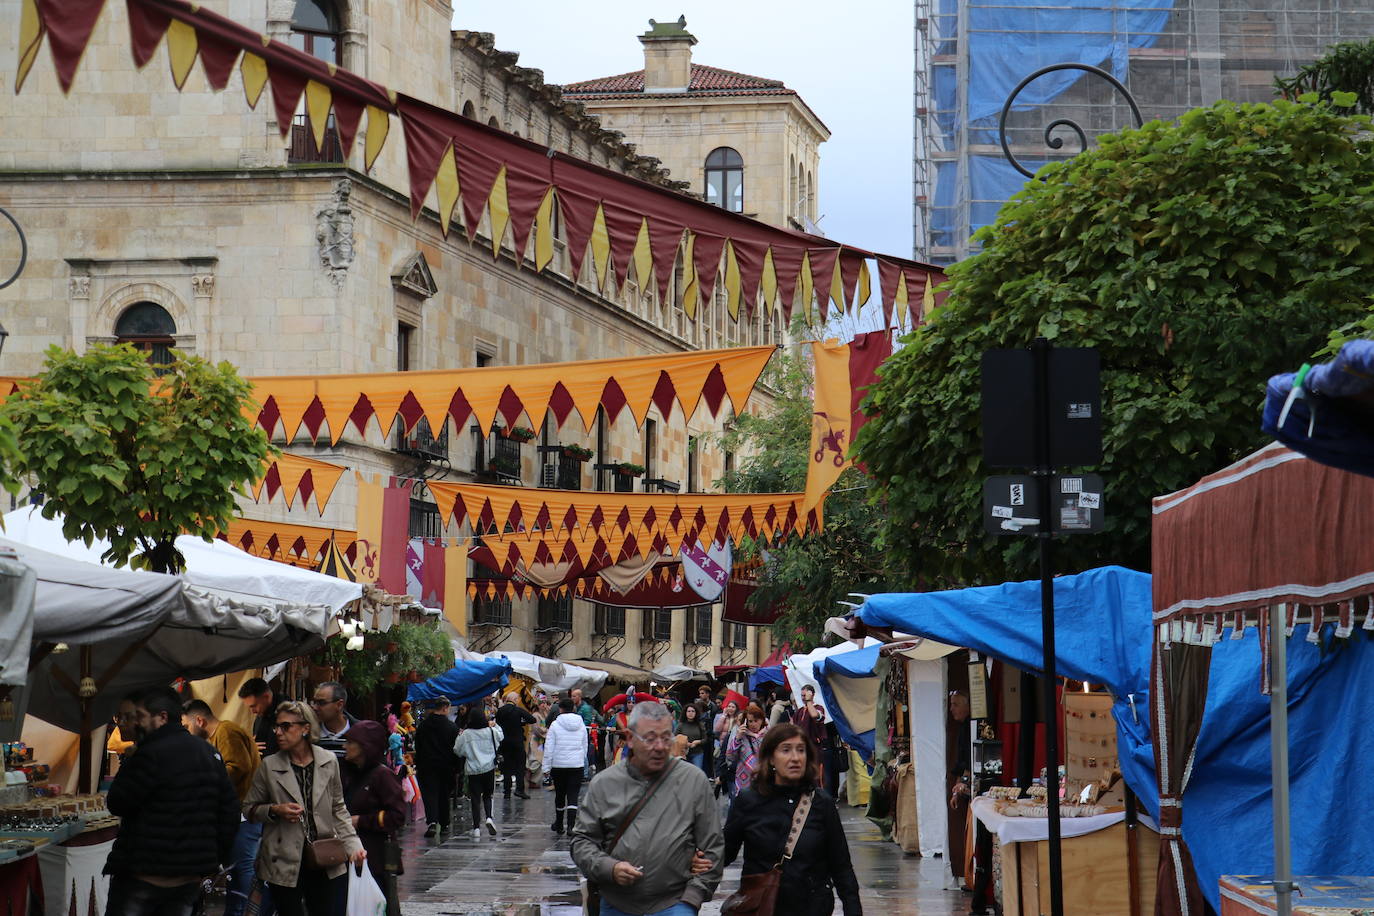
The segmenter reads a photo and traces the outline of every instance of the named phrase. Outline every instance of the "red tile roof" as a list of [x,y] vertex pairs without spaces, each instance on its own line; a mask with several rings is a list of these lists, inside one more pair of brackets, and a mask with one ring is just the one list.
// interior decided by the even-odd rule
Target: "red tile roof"
[[[758,95],[796,95],[795,91],[786,87],[783,82],[693,63],[687,94],[719,96]],[[644,93],[644,70],[568,84],[562,87],[564,95],[576,98],[633,96]]]

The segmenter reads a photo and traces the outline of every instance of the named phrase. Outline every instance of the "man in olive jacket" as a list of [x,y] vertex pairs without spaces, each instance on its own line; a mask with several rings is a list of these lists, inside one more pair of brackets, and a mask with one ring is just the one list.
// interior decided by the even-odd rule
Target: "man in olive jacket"
[[240,821],[238,799],[221,758],[208,743],[190,734],[181,724],[181,699],[168,687],[150,690],[136,704],[143,735],[135,753],[126,758],[112,784],[107,799],[108,810],[123,820],[103,871],[111,876],[106,911],[107,916],[189,916],[198,898],[201,878],[215,874],[223,863],[232,862],[232,848]]
[[[600,886],[603,916],[692,916],[713,894],[722,877],[723,834],[711,787],[701,769],[669,758],[674,723],[667,707],[655,702],[637,702],[629,718],[631,760],[602,771],[593,779],[583,801],[571,844],[572,857],[582,873]],[[611,849],[612,841],[632,810],[652,790],[652,794]],[[693,859],[704,855],[706,870],[694,876]]]

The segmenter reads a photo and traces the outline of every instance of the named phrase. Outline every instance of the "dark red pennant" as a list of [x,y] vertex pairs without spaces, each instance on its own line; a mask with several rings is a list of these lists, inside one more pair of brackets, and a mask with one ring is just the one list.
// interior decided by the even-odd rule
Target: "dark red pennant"
[[324,409],[319,399],[315,397],[302,416],[302,422],[312,439],[317,439],[325,417]]
[[[127,7],[130,29],[132,55],[136,66],[141,69],[150,61],[170,24],[170,17],[163,11],[150,8],[136,2],[128,2]],[[204,44],[198,34],[198,43]]]
[[549,189],[547,180],[527,176],[508,167],[506,179],[507,187],[507,201],[511,224],[511,228],[518,262],[524,257],[530,233],[540,205]]
[[50,48],[60,85],[64,93],[69,92],[82,56],[88,44],[95,24],[104,5],[104,0],[38,0],[38,12],[43,25],[48,34]]
[[313,470],[307,470],[303,475],[297,489],[297,494],[301,507],[305,506],[314,492],[313,474]]
[[662,371],[657,382],[651,399],[653,404],[656,405],[665,422],[670,419],[674,403],[676,402],[676,395],[675,388],[669,375]]
[[281,415],[274,398],[269,396],[263,406],[257,418],[258,425],[271,436],[274,432],[277,425],[281,420]]
[[[625,283],[643,219],[641,215],[606,202],[603,207],[611,250],[611,264],[616,280],[616,290],[621,289]],[[648,278],[637,278],[641,289],[648,287]]]
[[[713,417],[718,415],[722,404],[728,392],[720,367],[716,364],[708,375],[703,385],[702,394],[710,412]],[[735,405],[736,412],[742,411],[744,405]]]
[[[200,59],[206,75],[207,81],[211,88],[217,91],[223,91],[227,86],[239,56],[238,47],[223,42],[203,32],[198,32],[198,46]],[[334,96],[336,100],[346,95],[340,92]]]
[[882,257],[877,259],[880,297],[882,303],[884,318],[884,327],[891,327],[895,300],[897,293],[902,272],[899,266]]
[[[345,160],[350,156],[365,105],[360,100],[347,93],[336,91],[332,91],[332,100],[339,140]],[[380,129],[380,125],[373,125],[370,129]]]
[[794,306],[800,271],[806,250],[800,247],[774,245],[771,247],[773,267],[777,280],[779,295],[785,320],[789,323]]
[[763,268],[765,254],[768,247],[766,243],[736,239],[731,240],[739,270],[741,283],[741,295],[744,316],[751,317],[755,309]]
[[307,76],[286,66],[275,65],[269,60],[268,67],[275,115],[283,140],[287,137],[290,131],[295,113],[308,80]]
[[669,299],[669,289],[673,279],[675,266],[684,231],[682,226],[651,217],[648,221],[651,252],[660,301],[666,303]]
[[609,378],[605,386],[600,401],[608,422],[614,423],[620,412],[627,404],[627,400],[619,384],[614,378]]
[[552,526],[552,519],[547,504],[543,504],[540,508],[535,518],[534,526],[537,530],[546,531]]
[[823,322],[827,318],[828,314],[835,261],[838,255],[838,249],[813,249],[808,252],[809,263],[811,268],[814,291],[819,307],[819,313]]
[[410,204],[412,219],[418,217],[429,189],[433,183],[441,160],[452,139],[447,130],[447,113],[402,95],[397,106],[401,116],[405,142],[410,183]]
[[505,419],[508,426],[515,426],[524,410],[523,404],[519,398],[508,385],[503,391],[501,398],[498,404],[498,413]]
[[863,260],[863,256],[847,248],[841,250],[840,259],[841,281],[844,302],[847,307],[851,309],[857,306],[855,299],[857,290],[857,283]]
[[598,203],[597,199],[558,188],[557,197],[563,218],[570,261],[571,275],[574,279],[580,276],[581,268],[587,249]]
[[366,428],[368,420],[372,417],[375,412],[371,403],[365,394],[360,394],[347,420],[355,427],[360,436],[366,436]]
[[561,523],[561,529],[571,533],[575,530],[578,522],[578,516],[575,507],[570,506],[567,511]]
[[604,512],[601,506],[597,505],[588,520],[587,525],[588,529],[594,531],[600,531],[604,523]]
[[877,368],[892,354],[892,340],[890,331],[883,329],[859,335],[850,342],[849,375],[851,390],[851,442],[868,419],[859,409],[859,404],[871,385],[877,381]]
[[456,427],[460,428],[472,414],[472,408],[460,388],[455,393],[450,402],[449,412],[453,419]]
[[463,144],[455,146],[455,151],[466,234],[470,243],[474,239],[493,186],[501,167],[502,162],[476,146]]
[[563,384],[559,381],[550,395],[549,406],[554,415],[559,428],[565,423],[575,406],[573,399]]
[[614,525],[622,531],[627,531],[631,523],[631,516],[627,506],[623,506],[617,516]]
[[725,241],[723,237],[701,234],[697,234],[693,243],[693,258],[698,290],[698,308],[705,309],[710,306],[718,273],[720,268],[720,261]]
[[409,434],[424,415],[423,409],[411,391],[407,393],[398,407],[398,412],[402,418],[404,433]]
[[273,462],[264,478],[263,485],[267,500],[271,500],[281,488],[281,482],[279,470],[277,465]]
[[674,531],[677,531],[679,526],[682,522],[683,516],[680,506],[675,506],[669,516],[668,523]]

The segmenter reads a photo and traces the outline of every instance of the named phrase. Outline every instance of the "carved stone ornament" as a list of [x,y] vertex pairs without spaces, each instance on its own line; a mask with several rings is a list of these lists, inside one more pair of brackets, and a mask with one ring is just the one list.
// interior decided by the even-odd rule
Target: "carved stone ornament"
[[321,264],[330,278],[337,287],[342,285],[347,270],[355,258],[354,237],[354,219],[349,203],[352,182],[348,179],[339,179],[334,186],[329,205],[317,212],[316,221],[316,234]]
[[194,296],[199,297],[209,297],[213,295],[215,284],[215,277],[211,274],[193,275],[191,279],[192,288]]
[[89,276],[74,276],[70,278],[69,284],[70,296],[74,299],[89,299],[91,279]]

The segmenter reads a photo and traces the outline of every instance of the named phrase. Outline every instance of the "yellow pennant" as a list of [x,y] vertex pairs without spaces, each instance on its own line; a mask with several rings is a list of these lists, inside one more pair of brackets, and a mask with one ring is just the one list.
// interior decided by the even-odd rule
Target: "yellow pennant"
[[182,90],[196,58],[198,50],[198,39],[194,27],[177,19],[171,19],[166,35],[170,69],[174,84],[178,90]]
[[305,88],[306,106],[317,150],[324,150],[325,136],[332,99],[331,92],[327,86],[314,80],[308,80]]
[[814,290],[811,269],[809,261],[809,253],[804,253],[799,274],[799,281],[798,285],[800,289],[802,314],[806,322],[810,323],[812,319],[812,307]]
[[815,371],[811,442],[808,451],[808,469],[805,494],[800,511],[799,525],[811,509],[818,505],[845,468],[850,466],[851,388],[849,373],[849,345],[830,340],[823,343],[814,341],[811,345]]
[[16,94],[20,91],[35,61],[42,43],[43,29],[37,5],[37,0],[23,0],[22,4],[19,37],[19,60],[15,83]]
[[468,548],[466,544],[444,547],[444,584],[442,602],[444,616],[460,635],[466,637],[467,633],[468,561]]
[[453,215],[459,198],[460,190],[452,142],[448,144],[441,158],[435,178],[435,186],[439,207],[440,224],[443,235],[447,236]]
[[354,475],[358,489],[356,514],[357,550],[354,566],[359,581],[376,583],[380,573],[380,551],[382,536],[384,486],[356,471]]
[[535,217],[535,266],[537,271],[543,271],[552,260],[554,252],[552,222],[552,215],[554,203],[554,189],[550,187],[541,202]]
[[368,120],[365,141],[365,155],[364,159],[365,169],[371,170],[386,141],[389,131],[389,115],[385,110],[369,104],[366,108]]
[[647,217],[641,222],[633,253],[633,261],[635,270],[636,280],[642,292],[646,292],[652,288],[652,274],[653,264]]
[[741,278],[737,258],[731,241],[727,239],[726,244],[726,267],[724,276],[727,293],[727,309],[731,320],[738,321],[740,308],[741,290]]
[[858,290],[855,303],[856,315],[871,296],[871,280],[867,260],[860,261],[860,269],[858,281]]
[[490,217],[493,257],[499,256],[501,245],[504,239],[509,222],[509,210],[506,168],[503,164],[496,177],[489,195],[488,205]]
[[247,105],[255,110],[268,79],[268,72],[265,60],[259,56],[245,51],[240,62],[240,66]]
[[609,264],[611,247],[603,207],[598,204],[589,240],[597,281],[598,290],[604,290],[606,285],[606,277]]
[[777,296],[777,277],[770,248],[766,249],[762,272],[761,284],[766,315],[771,314],[773,306]]
[[695,234],[688,232],[683,258],[684,274],[687,279],[683,292],[682,307],[689,320],[695,320],[697,311],[698,291],[693,253]]

